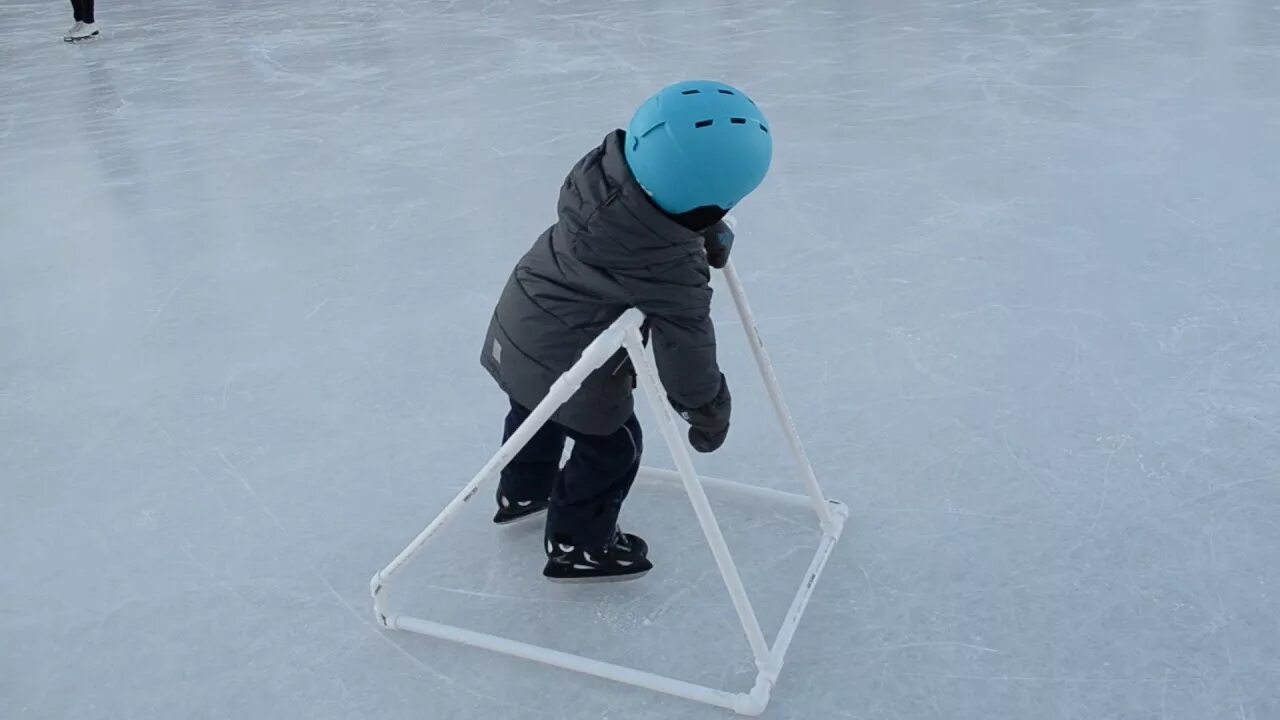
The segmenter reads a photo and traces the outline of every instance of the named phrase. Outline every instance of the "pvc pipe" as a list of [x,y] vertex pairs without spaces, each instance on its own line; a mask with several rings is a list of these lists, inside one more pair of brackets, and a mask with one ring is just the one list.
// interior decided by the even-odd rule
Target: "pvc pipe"
[[389,618],[390,627],[439,638],[578,672],[732,710],[742,706],[750,708],[750,695],[734,694],[660,675],[496,636],[446,625],[415,617],[397,615]]
[[[723,271],[773,406],[802,473],[808,494],[802,495],[730,481],[696,476],[686,442],[639,330],[645,316],[637,309],[629,309],[585,349],[577,362],[553,384],[546,397],[501,448],[442,511],[395,559],[373,577],[370,585],[379,622],[386,627],[428,635],[656,691],[750,715],[760,714],[765,708],[791,642],[819,577],[842,531],[848,510],[838,502],[826,500],[802,445],[733,265],[729,263]],[[575,393],[589,374],[606,362],[621,346],[626,348],[636,368],[639,384],[648,396],[676,464],[677,471],[643,468],[644,476],[667,482],[681,481],[686,489],[751,647],[758,671],[755,685],[749,693],[733,694],[651,673],[413,617],[386,613],[384,585],[473,496],[482,482],[501,471],[556,410]],[[820,545],[789,608],[772,649],[768,645],[702,485],[794,506],[811,506],[816,511],[824,532]]]
[[769,702],[774,682],[762,672],[760,672],[752,689],[746,696],[739,696],[742,701],[733,709],[739,714],[751,716],[756,716],[762,714]]
[[811,503],[825,531],[829,531],[833,521],[825,496],[816,478],[811,463],[800,439],[794,421],[782,395],[775,371],[765,349],[742,285],[731,260],[726,263],[723,272],[741,322],[748,336],[751,349],[764,381],[771,402],[785,434],[792,453],[801,472]]
[[771,666],[773,673],[771,680],[775,680],[785,661],[785,656],[815,588],[816,583],[833,551],[843,529],[844,521],[844,513],[832,513],[834,530],[823,534],[819,547],[804,576],[802,583],[785,616],[771,651]]
[[745,633],[758,668],[764,669],[770,661],[770,650],[709,502],[694,470],[688,447],[673,410],[669,403],[655,364],[650,360],[638,327],[628,327],[624,344],[630,354],[637,373],[638,383],[644,390],[657,416],[658,421],[689,495],[702,530],[707,539]]

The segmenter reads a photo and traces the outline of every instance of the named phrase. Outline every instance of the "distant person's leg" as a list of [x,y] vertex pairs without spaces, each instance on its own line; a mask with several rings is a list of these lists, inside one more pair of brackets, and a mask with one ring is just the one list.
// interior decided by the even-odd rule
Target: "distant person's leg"
[[95,23],[94,8],[94,0],[71,0],[76,23],[64,37],[64,41],[76,41],[96,37],[99,33]]

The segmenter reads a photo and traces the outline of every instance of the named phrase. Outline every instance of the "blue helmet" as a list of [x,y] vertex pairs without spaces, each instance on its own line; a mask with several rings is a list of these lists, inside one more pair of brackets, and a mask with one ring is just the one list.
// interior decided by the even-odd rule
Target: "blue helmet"
[[713,81],[687,81],[668,86],[642,104],[633,117],[627,129],[625,156],[633,175],[660,208],[673,216],[707,205],[729,210],[761,183],[769,169],[772,153],[772,138],[769,125],[761,111],[747,95],[728,85]]

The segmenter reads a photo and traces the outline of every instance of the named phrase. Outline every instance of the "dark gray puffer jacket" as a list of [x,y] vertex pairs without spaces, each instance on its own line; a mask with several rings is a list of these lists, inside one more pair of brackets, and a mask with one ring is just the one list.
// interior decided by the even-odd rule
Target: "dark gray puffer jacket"
[[[700,234],[677,223],[653,205],[628,168],[624,154],[625,133],[617,129],[575,165],[560,190],[557,222],[542,234],[517,265],[504,288],[490,324],[481,355],[482,364],[514,401],[530,409],[543,399],[554,381],[578,359],[585,347],[628,308],[636,307],[647,315],[650,338],[664,386],[673,401],[687,408],[698,408],[715,398],[721,381],[710,309],[709,267]],[[633,412],[633,370],[622,351],[589,377],[578,392],[551,418],[556,422],[580,433],[601,435],[615,432]]]

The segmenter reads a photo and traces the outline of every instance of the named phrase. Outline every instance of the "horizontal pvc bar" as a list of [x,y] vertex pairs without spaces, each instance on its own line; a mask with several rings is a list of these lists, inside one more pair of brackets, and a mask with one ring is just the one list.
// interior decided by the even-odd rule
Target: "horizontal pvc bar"
[[389,627],[447,640],[574,671],[739,712],[753,710],[754,701],[750,694],[734,694],[660,675],[496,636],[409,616],[397,615],[387,618]]
[[[811,496],[763,487],[735,481],[698,475],[698,480],[706,487],[777,502],[796,507],[810,508],[812,504]],[[637,477],[682,486],[682,479],[678,471],[642,466]]]

